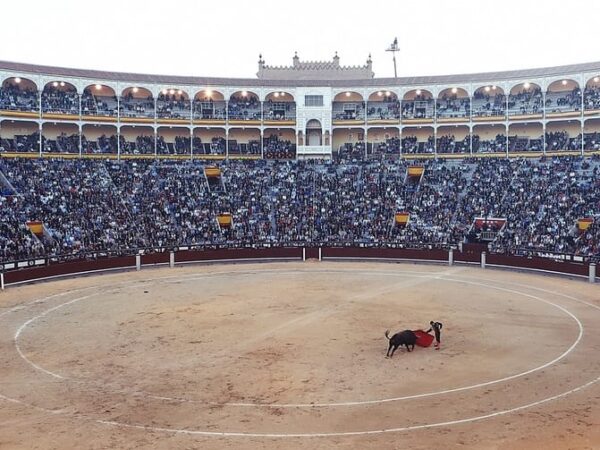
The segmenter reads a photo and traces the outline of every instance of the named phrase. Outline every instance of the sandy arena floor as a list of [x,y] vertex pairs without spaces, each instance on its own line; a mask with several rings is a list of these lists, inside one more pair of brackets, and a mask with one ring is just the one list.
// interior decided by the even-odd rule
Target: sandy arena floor
[[[174,448],[179,449],[329,449],[438,449],[453,448],[484,449],[600,449],[600,287],[563,278],[472,268],[402,264],[309,262],[293,263],[192,266],[83,277],[8,288],[0,294],[0,449]],[[444,322],[442,350],[417,347],[413,354],[400,349],[392,359],[384,359],[387,343],[383,331],[425,328],[431,319]]]

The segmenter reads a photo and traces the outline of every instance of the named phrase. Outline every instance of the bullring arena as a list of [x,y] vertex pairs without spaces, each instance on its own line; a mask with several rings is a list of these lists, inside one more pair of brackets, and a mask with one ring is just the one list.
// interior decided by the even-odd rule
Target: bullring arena
[[[0,296],[1,383],[0,448],[332,448],[447,448],[596,448],[600,438],[600,378],[598,321],[600,310],[597,286],[576,279],[465,266],[465,265],[321,261],[199,265],[153,268],[10,286]],[[444,322],[441,351],[418,347],[410,353],[400,349],[392,359],[385,359],[384,329],[425,328],[431,318]]]
[[[484,6],[481,1],[323,2],[308,0],[286,7],[272,0],[212,2],[144,0],[85,2],[3,3],[0,31],[0,450],[175,449],[322,450],[337,449],[600,450],[600,63],[597,59],[599,1],[587,0],[587,5],[507,0]],[[401,346],[388,356],[397,339],[416,340],[417,347]]]

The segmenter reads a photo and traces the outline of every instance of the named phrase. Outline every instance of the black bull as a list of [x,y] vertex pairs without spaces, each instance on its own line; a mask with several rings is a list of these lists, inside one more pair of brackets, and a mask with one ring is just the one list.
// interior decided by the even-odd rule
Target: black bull
[[392,357],[397,348],[402,345],[405,345],[408,351],[414,350],[415,344],[417,340],[417,337],[414,332],[410,330],[405,330],[394,334],[390,339],[389,334],[389,329],[385,333],[386,338],[389,340],[389,346],[385,357]]

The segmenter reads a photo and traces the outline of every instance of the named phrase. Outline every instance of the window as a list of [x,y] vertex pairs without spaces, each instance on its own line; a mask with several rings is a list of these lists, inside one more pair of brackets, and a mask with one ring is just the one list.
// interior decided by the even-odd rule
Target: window
[[323,96],[321,95],[306,95],[305,98],[305,106],[308,107],[322,107],[323,105]]

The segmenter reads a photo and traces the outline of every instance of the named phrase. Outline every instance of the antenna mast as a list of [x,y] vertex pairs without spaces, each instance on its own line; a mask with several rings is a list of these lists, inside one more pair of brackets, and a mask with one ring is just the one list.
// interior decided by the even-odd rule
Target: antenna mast
[[398,45],[398,38],[396,37],[390,47],[385,50],[388,52],[392,52],[393,56],[394,72],[394,77],[397,78],[397,70],[396,57],[396,53],[400,51],[400,49]]

